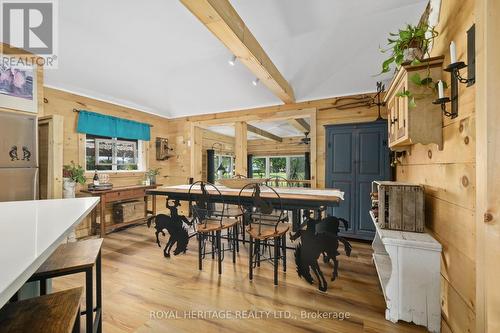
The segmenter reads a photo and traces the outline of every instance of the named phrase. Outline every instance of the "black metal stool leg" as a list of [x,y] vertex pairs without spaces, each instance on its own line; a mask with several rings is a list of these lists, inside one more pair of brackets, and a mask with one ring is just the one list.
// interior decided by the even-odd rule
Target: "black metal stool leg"
[[99,319],[97,329],[97,333],[101,333],[102,331],[102,280],[101,275],[102,277],[101,270],[101,252],[100,250],[96,261],[96,305],[97,309],[99,312]]
[[274,240],[274,285],[277,286],[278,284],[278,276],[279,256],[279,251],[280,237],[275,237]]
[[216,240],[216,237],[214,237],[214,233],[212,230],[211,234],[212,246],[211,256],[212,254],[212,259],[215,259]]
[[237,245],[237,224],[231,229],[232,233],[232,238],[231,236],[232,245],[233,263],[236,263],[236,259]]
[[219,275],[222,274],[222,260],[221,241],[221,231],[219,230],[217,231],[216,232],[216,245],[217,249],[218,265],[218,271]]
[[286,232],[281,238],[282,251],[282,255],[283,271],[286,272],[286,250],[287,252],[286,243]]
[[249,280],[252,280],[253,278],[253,239],[250,235],[249,244]]
[[199,234],[197,235],[198,239],[198,249],[199,247],[198,256],[199,270],[202,270],[202,246],[203,238],[202,234]]
[[239,221],[235,226],[234,229],[234,236],[236,248],[236,250],[239,254],[239,233],[238,229],[240,225]]
[[88,268],[85,273],[86,285],[85,291],[86,295],[86,309],[85,313],[86,319],[86,332],[92,332],[93,330],[93,279],[92,272],[93,274],[92,268]]
[[259,239],[258,238],[255,242],[256,253],[257,267],[260,267],[260,255],[261,247],[260,249],[261,244],[261,240]]

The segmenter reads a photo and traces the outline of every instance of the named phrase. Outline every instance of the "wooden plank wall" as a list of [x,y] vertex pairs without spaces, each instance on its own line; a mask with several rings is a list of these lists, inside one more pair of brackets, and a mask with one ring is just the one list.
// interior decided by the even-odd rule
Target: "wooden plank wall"
[[[234,137],[228,136],[204,129],[202,135],[202,149],[203,153],[202,156],[202,165],[203,163],[202,172],[202,177],[205,181],[207,178],[207,155],[206,151],[209,149],[215,149],[216,154],[220,153],[234,156],[234,151],[235,141]],[[220,143],[221,146],[217,145],[213,148],[212,148],[215,143]]]
[[[453,120],[443,116],[443,150],[439,151],[436,145],[415,145],[411,147],[410,153],[397,168],[397,180],[415,182],[425,185],[426,199],[426,224],[443,246],[443,252],[441,268],[442,304],[443,330],[454,332],[473,332],[475,328],[475,197],[476,190],[475,169],[475,86],[467,88],[461,83],[459,90],[459,117]],[[466,62],[466,49],[467,45],[466,32],[474,22],[474,12],[475,0],[442,0],[440,19],[436,29],[441,35],[436,39],[431,56],[445,55],[445,67],[449,62],[449,45],[453,39],[457,46],[457,58]],[[451,77],[444,71],[443,75],[449,86]],[[466,76],[465,69],[462,74]]]
[[[58,90],[45,87],[44,94],[47,101],[44,106],[45,115],[49,115],[56,114],[64,117],[64,141],[63,160],[65,164],[75,161],[83,166],[85,162],[82,153],[84,147],[83,136],[76,133],[77,117],[77,113],[72,109],[82,109],[129,119],[152,124],[151,133],[152,139],[147,147],[149,168],[153,168],[161,167],[161,174],[158,178],[158,182],[163,183],[167,183],[168,168],[169,161],[156,161],[155,154],[155,136],[168,137],[168,120],[164,118],[121,106],[89,98]],[[112,183],[117,186],[140,184],[144,177],[144,172],[128,172],[126,173],[110,173]],[[90,222],[87,218],[77,229],[77,237],[88,236]],[[107,210],[107,221],[111,221],[111,206]],[[157,208],[161,211],[164,206],[159,200]],[[90,183],[93,173],[87,173],[87,178]]]
[[[378,112],[376,107],[359,107],[347,110],[339,110],[335,108],[339,102],[339,98],[329,98],[292,104],[280,105],[214,114],[170,119],[168,129],[169,137],[169,141],[174,143],[174,153],[176,156],[168,161],[168,170],[169,176],[167,182],[170,185],[185,184],[190,176],[190,150],[191,142],[190,135],[191,123],[211,119],[220,119],[238,117],[238,115],[255,114],[261,115],[274,114],[281,111],[317,108],[316,127],[317,125],[317,171],[318,187],[321,188],[325,186],[325,125],[374,121],[377,118]],[[256,151],[253,139],[249,143],[249,152],[252,153]],[[277,143],[271,142],[271,144],[277,146]],[[386,114],[385,109],[381,113]],[[260,142],[263,140],[254,140]],[[293,141],[298,139],[290,139]]]
[[248,153],[257,156],[266,156],[289,155],[302,155],[309,150],[309,145],[299,144],[303,136],[297,137],[291,137],[283,138],[283,142],[278,142],[264,139],[250,140],[248,142]]

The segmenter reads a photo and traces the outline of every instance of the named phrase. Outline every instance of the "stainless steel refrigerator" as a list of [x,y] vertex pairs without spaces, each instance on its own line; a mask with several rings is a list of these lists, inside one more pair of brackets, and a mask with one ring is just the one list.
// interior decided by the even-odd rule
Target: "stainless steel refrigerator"
[[36,115],[28,115],[18,114],[0,111],[0,202],[5,201],[33,200],[38,198],[38,169],[37,138],[38,128]]

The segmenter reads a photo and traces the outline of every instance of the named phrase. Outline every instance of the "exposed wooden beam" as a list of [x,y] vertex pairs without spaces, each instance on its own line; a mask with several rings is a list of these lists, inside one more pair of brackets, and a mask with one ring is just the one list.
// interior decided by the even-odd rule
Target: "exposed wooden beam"
[[247,129],[248,131],[266,139],[267,139],[278,142],[282,142],[283,140],[282,138],[271,133],[262,129],[261,129],[249,124],[247,124]]
[[304,118],[299,118],[295,119],[290,119],[288,120],[289,124],[296,128],[298,131],[303,132],[310,132],[310,126]]
[[180,0],[188,10],[192,12],[251,72],[255,74],[258,79],[285,103],[295,103],[295,98],[294,93],[292,88],[274,64],[240,17],[228,0]]
[[247,176],[248,171],[247,168],[247,128],[248,124],[245,122],[239,121],[235,123],[235,174],[240,175]]

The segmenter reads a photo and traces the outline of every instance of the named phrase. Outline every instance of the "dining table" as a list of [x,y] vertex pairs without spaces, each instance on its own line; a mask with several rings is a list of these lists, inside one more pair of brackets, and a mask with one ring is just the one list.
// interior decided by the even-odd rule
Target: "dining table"
[[[301,217],[304,211],[315,212],[331,207],[337,207],[342,199],[344,201],[344,192],[337,189],[322,189],[298,187],[274,187],[273,189],[279,194],[279,200],[271,189],[262,188],[261,193],[261,197],[266,198],[271,201],[280,201],[283,210],[292,211],[292,230],[297,232],[301,227]],[[201,189],[199,185],[180,184],[182,185],[163,186],[153,189],[146,190],[146,194],[151,195],[154,201],[156,196],[165,196],[167,200],[167,208],[169,208],[168,201],[172,200],[177,201],[188,201],[195,200],[201,196]],[[253,201],[252,196],[253,189],[247,189],[243,190],[236,188],[231,188],[224,186],[216,186],[220,194],[214,195],[214,200],[218,199],[225,204],[234,205],[251,205]]]

